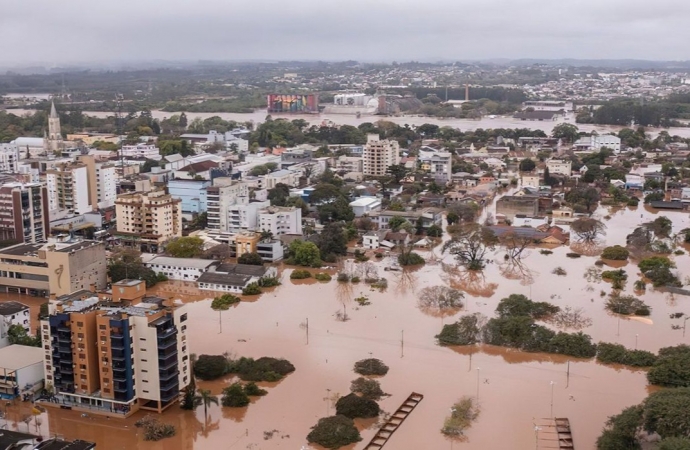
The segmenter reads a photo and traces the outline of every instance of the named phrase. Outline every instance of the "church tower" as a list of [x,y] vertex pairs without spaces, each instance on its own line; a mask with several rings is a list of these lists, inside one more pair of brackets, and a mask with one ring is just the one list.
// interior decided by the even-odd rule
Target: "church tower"
[[54,152],[62,150],[63,144],[61,132],[60,120],[55,107],[54,102],[51,102],[51,110],[48,121],[48,140],[47,151]]

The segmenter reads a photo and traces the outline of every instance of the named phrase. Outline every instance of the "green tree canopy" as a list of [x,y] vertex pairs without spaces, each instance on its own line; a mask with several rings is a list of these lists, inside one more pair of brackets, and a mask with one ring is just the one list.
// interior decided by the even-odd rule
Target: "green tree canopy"
[[165,251],[169,256],[181,258],[194,258],[200,256],[203,252],[204,242],[201,238],[194,236],[189,236],[187,237],[181,237],[171,240],[165,247]]

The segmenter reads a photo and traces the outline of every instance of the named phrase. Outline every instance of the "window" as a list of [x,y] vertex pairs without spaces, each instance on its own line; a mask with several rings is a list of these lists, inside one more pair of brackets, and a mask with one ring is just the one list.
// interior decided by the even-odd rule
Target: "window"
[[187,313],[186,313],[180,316],[180,322],[185,322],[187,319]]
[[107,329],[106,325],[99,325],[99,329],[101,330],[105,330]]
[[84,325],[84,323],[82,322],[77,322],[77,327],[83,327]]
[[148,371],[149,370],[143,369],[142,368],[142,372],[147,373]]

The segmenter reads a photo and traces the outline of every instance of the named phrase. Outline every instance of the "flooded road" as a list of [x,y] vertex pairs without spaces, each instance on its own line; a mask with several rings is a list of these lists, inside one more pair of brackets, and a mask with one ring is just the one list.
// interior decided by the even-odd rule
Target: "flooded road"
[[[278,383],[263,384],[269,395],[253,400],[249,407],[236,409],[211,406],[207,421],[202,408],[190,413],[173,406],[161,419],[178,427],[176,436],[156,443],[145,442],[132,423],[143,414],[124,420],[82,417],[76,412],[50,409],[40,416],[41,433],[96,441],[99,449],[295,449],[307,446],[306,435],[319,418],[334,413],[334,397],[349,393],[350,382],[358,376],[351,370],[355,361],[370,357],[381,358],[391,369],[380,381],[383,390],[391,395],[380,402],[384,411],[393,412],[412,391],[424,394],[424,399],[385,446],[393,450],[464,448],[481,450],[499,448],[522,449],[535,447],[534,421],[551,416],[551,381],[555,382],[553,397],[553,415],[570,419],[577,448],[592,449],[607,417],[646,398],[649,390],[644,371],[598,364],[594,361],[554,355],[524,353],[490,346],[443,348],[436,345],[434,337],[451,318],[430,317],[418,310],[416,292],[425,287],[443,284],[463,287],[475,294],[466,296],[466,308],[455,316],[479,312],[491,318],[499,300],[515,292],[564,307],[581,308],[593,324],[583,330],[596,342],[605,341],[652,351],[690,341],[690,332],[683,338],[682,329],[672,330],[673,325],[682,325],[682,320],[668,317],[673,312],[690,313],[690,297],[674,296],[650,288],[640,297],[652,307],[651,323],[612,316],[605,311],[601,292],[611,293],[610,283],[583,277],[598,257],[566,258],[569,248],[558,247],[548,256],[535,249],[530,249],[522,268],[506,268],[499,249],[490,258],[494,260],[480,276],[470,277],[461,271],[444,271],[440,263],[428,265],[414,272],[383,272],[386,261],[375,263],[390,285],[383,293],[364,284],[294,283],[289,279],[290,268],[282,271],[282,285],[252,301],[245,301],[222,314],[223,332],[219,333],[218,314],[211,310],[209,295],[183,283],[165,283],[156,289],[161,296],[179,298],[188,304],[191,352],[198,353],[285,357],[294,364],[297,370]],[[478,397],[482,414],[467,433],[467,441],[451,443],[439,431],[453,403],[464,395]],[[606,245],[622,244],[634,227],[663,213],[649,212],[641,206],[637,209],[597,210],[607,226]],[[363,442],[348,448],[361,450],[375,433],[376,424],[361,421]],[[669,213],[675,232],[690,225],[687,213]],[[639,269],[632,261],[621,267],[629,274],[625,291],[630,294]],[[690,272],[690,256],[673,256],[682,278]],[[199,384],[217,394],[232,380]],[[360,307],[353,299],[365,294],[372,304]],[[336,321],[336,313],[345,309],[350,321]],[[565,277],[551,273],[557,265],[567,270]],[[446,256],[442,261],[452,266],[453,260]],[[24,431],[26,426],[19,420],[18,429]]]

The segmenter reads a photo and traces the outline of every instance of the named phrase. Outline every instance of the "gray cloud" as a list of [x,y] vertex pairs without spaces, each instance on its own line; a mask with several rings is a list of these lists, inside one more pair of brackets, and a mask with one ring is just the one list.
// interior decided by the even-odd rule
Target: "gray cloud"
[[74,0],[59,2],[48,0],[13,1],[4,0],[0,17],[0,64],[7,65],[39,62],[58,65],[73,62],[165,59],[169,60],[228,59],[282,59],[373,60],[523,58],[581,58],[690,59],[687,47],[690,30],[684,23],[690,16],[690,3],[685,0],[662,0],[651,3],[645,0],[299,0],[291,2],[272,0],[120,0],[113,2]]

